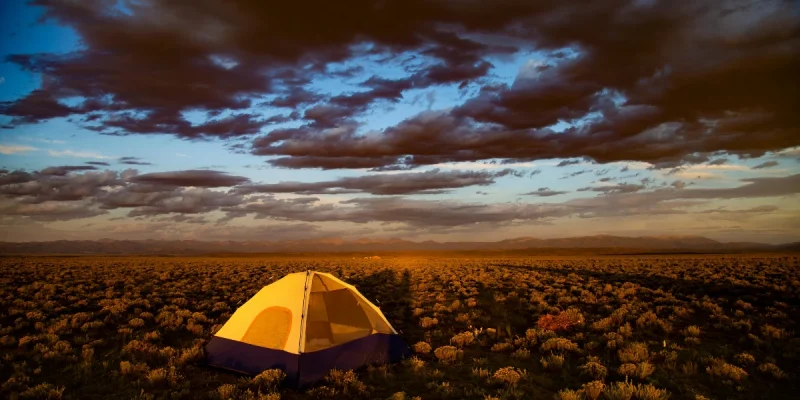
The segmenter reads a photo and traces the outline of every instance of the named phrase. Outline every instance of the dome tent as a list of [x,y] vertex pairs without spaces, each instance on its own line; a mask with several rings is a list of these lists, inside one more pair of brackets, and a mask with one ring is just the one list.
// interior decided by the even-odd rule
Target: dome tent
[[368,364],[395,362],[410,354],[408,348],[380,310],[352,286],[327,273],[308,271],[289,274],[265,287],[239,308],[209,342],[206,348],[208,365],[254,375],[271,368],[281,369],[294,384],[308,384],[323,378],[333,368],[344,370],[355,369]]

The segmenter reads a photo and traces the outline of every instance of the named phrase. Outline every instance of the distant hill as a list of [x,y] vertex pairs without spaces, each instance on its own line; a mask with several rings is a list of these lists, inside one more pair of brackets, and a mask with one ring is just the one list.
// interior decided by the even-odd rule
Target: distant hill
[[155,240],[113,240],[105,239],[94,241],[0,242],[0,254],[172,254],[177,255],[227,253],[340,253],[457,251],[517,252],[543,254],[552,249],[554,253],[563,254],[569,249],[576,249],[579,254],[592,249],[615,254],[630,253],[668,253],[789,252],[800,251],[800,243],[791,243],[779,245],[745,242],[725,243],[698,236],[665,236],[631,237],[604,235],[578,237],[547,239],[523,237],[492,242],[443,242],[429,241],[417,242],[398,239],[374,239],[366,238],[350,241],[339,238],[330,238],[310,240],[262,241],[208,241],[186,240],[165,241]]

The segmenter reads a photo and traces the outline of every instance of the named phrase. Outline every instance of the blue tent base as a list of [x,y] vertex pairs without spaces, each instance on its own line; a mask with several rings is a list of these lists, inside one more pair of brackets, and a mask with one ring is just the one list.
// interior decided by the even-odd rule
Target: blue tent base
[[398,362],[411,354],[404,341],[397,334],[374,334],[330,348],[308,353],[294,354],[279,350],[271,349],[214,336],[206,347],[208,365],[250,375],[256,375],[267,369],[281,369],[287,374],[287,381],[297,386],[304,386],[322,380],[331,369],[354,370],[370,364],[381,364]]

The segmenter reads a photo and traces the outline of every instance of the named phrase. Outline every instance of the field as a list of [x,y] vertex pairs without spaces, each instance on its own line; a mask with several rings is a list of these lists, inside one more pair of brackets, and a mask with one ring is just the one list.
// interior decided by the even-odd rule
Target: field
[[[800,256],[674,256],[470,259],[436,258],[387,258],[371,260],[345,258],[171,257],[2,257],[0,265],[0,398],[101,399],[305,399],[309,398],[400,399],[790,399],[800,393],[800,342],[797,323],[800,316]],[[369,367],[355,372],[336,371],[316,386],[296,390],[283,385],[277,370],[251,378],[203,366],[203,346],[241,304],[265,285],[289,273],[309,269],[330,272],[351,283],[379,307],[417,355],[395,365]]]

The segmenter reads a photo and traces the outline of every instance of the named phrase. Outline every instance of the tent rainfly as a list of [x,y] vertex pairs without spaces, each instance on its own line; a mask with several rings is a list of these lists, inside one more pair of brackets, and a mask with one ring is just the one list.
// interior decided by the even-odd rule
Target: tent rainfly
[[369,364],[393,363],[409,355],[409,349],[379,309],[352,286],[327,273],[309,271],[289,274],[265,287],[239,308],[209,342],[206,348],[208,365],[253,375],[272,368],[282,369],[295,386],[312,383],[326,376],[331,369],[350,370]]

